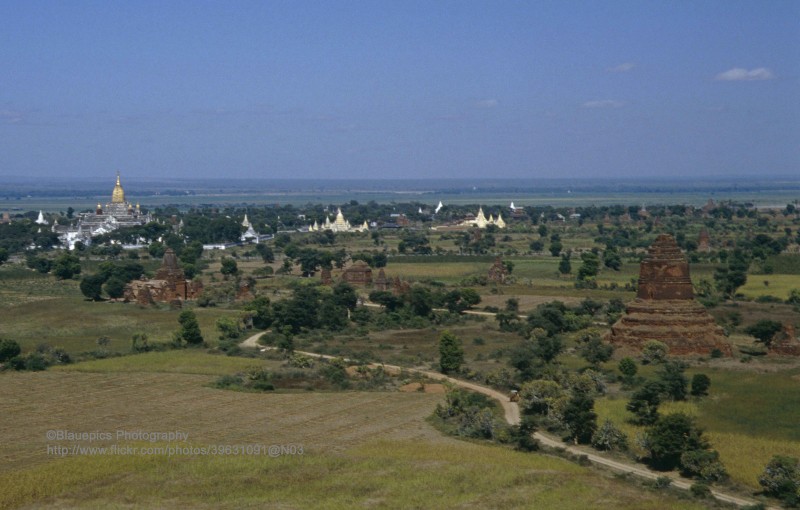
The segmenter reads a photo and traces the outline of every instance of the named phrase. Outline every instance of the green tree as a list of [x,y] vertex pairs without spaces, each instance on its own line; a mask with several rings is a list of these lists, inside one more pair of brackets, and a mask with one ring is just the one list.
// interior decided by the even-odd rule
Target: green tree
[[296,288],[291,299],[285,299],[272,304],[273,316],[275,325],[282,330],[285,330],[292,334],[300,332],[302,328],[309,329],[315,329],[318,325],[319,316],[318,311],[321,296],[319,290],[314,287],[305,285]]
[[597,275],[599,271],[599,258],[597,254],[590,252],[581,253],[582,264],[578,271],[577,278],[580,281],[584,281]]
[[518,318],[517,314],[511,311],[500,311],[495,314],[495,318],[501,331],[505,331],[510,332],[517,331],[519,324]]
[[265,263],[273,263],[275,259],[273,251],[271,247],[262,243],[256,244],[256,250],[262,258]]
[[378,268],[382,268],[387,266],[388,260],[386,253],[378,252],[373,255],[373,267]]
[[263,296],[258,296],[244,306],[244,310],[250,313],[253,323],[253,327],[260,329],[268,329],[272,323],[272,314],[269,297]]
[[126,283],[123,279],[117,276],[113,276],[107,280],[104,286],[104,288],[108,296],[113,299],[117,299],[123,297]]
[[633,383],[634,378],[638,372],[638,368],[636,362],[630,357],[623,357],[618,364],[618,369],[622,375],[625,383],[629,385]]
[[587,394],[583,392],[576,392],[568,402],[564,410],[563,418],[569,433],[569,438],[576,444],[589,444],[597,428],[597,416],[594,410],[594,400]]
[[464,361],[464,353],[460,339],[449,331],[445,331],[440,335],[439,342],[440,366],[440,371],[445,374],[457,373]]
[[711,379],[705,374],[699,373],[693,375],[691,382],[691,395],[696,396],[703,396],[708,394],[708,390],[711,384]]
[[369,300],[377,304],[383,305],[387,312],[393,312],[398,310],[403,305],[403,301],[392,293],[387,291],[374,291],[369,294]]
[[685,366],[681,361],[669,361],[664,364],[658,373],[659,380],[662,384],[664,393],[669,396],[672,400],[676,401],[685,400],[687,391],[688,380],[684,374]]
[[776,321],[764,319],[744,329],[744,332],[756,338],[758,342],[762,343],[768,347],[771,343],[773,338],[782,328],[782,324]]
[[549,247],[550,252],[553,257],[558,257],[561,253],[563,246],[560,240],[554,240],[556,241],[551,241],[550,248]]
[[232,317],[221,317],[216,320],[215,326],[219,332],[219,339],[222,341],[227,341],[236,339],[240,337],[243,330],[239,320]]
[[633,423],[643,425],[650,425],[656,422],[659,417],[658,408],[661,403],[662,398],[661,396],[664,390],[662,383],[659,381],[649,381],[632,395],[631,399],[626,405],[626,410],[634,414]]
[[7,261],[9,257],[9,253],[7,249],[3,248],[0,248],[0,265],[1,265]]
[[336,305],[351,311],[355,309],[358,302],[358,296],[354,287],[345,282],[340,282],[333,287],[333,294],[334,300]]
[[794,507],[800,505],[800,461],[796,458],[788,456],[778,455],[772,457],[758,481],[760,485],[764,488],[764,492],[783,501],[787,507]]
[[226,276],[238,274],[238,266],[236,260],[231,258],[223,257],[221,261],[221,266],[220,273]]
[[202,344],[204,340],[195,313],[190,310],[185,310],[180,313],[178,320],[181,327],[178,333],[178,337],[190,345],[198,345]]
[[604,251],[603,256],[603,260],[604,266],[609,268],[615,271],[619,271],[622,264],[622,260],[619,254],[616,249],[609,248]]
[[17,356],[21,353],[21,349],[19,345],[16,341],[9,339],[0,339],[0,362],[4,362],[9,360]]
[[581,356],[594,367],[598,367],[600,363],[606,362],[610,360],[614,349],[612,345],[604,343],[599,336],[600,335],[592,334],[585,338],[580,349]]
[[745,253],[740,249],[736,249],[731,256],[727,257],[728,263],[727,267],[723,267],[716,269],[713,276],[718,290],[725,296],[730,298],[734,297],[737,289],[746,283],[747,279],[747,272],[749,265],[749,261]]
[[570,254],[566,253],[561,255],[561,259],[559,263],[558,269],[560,274],[565,275],[570,274],[572,270],[570,258]]
[[432,311],[433,302],[431,292],[426,288],[418,286],[413,286],[407,296],[410,308],[415,315],[422,317],[426,317],[430,315]]
[[347,307],[340,305],[334,296],[326,296],[321,299],[319,307],[318,320],[320,327],[331,331],[340,331],[346,328],[348,324]]
[[105,277],[101,274],[96,274],[92,275],[85,275],[82,279],[80,285],[80,289],[84,296],[93,301],[99,301],[103,298],[101,297],[103,285],[105,282]]
[[56,277],[60,279],[70,279],[75,275],[80,274],[81,270],[80,261],[78,257],[66,252],[57,257],[53,262],[51,270]]
[[49,273],[53,266],[53,261],[45,257],[29,254],[25,256],[25,263],[29,268],[34,269],[39,272],[43,274]]
[[646,448],[649,453],[649,463],[655,468],[661,470],[671,470],[679,467],[681,458],[684,453],[689,451],[706,450],[709,444],[702,434],[702,429],[696,426],[693,419],[684,413],[673,413],[660,418],[647,430],[646,439]]

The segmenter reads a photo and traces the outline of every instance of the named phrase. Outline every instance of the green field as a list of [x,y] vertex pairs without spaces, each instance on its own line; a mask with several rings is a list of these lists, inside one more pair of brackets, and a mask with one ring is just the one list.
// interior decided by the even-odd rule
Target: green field
[[[702,399],[685,402],[670,402],[661,406],[660,413],[683,412],[696,417],[699,425],[704,428],[713,448],[719,451],[723,463],[734,481],[755,489],[759,488],[758,479],[767,463],[773,455],[792,455],[800,458],[800,430],[797,426],[797,410],[800,406],[800,369],[794,368],[775,372],[761,373],[754,371],[710,369],[697,369],[689,371],[689,375],[696,372],[706,373],[711,379],[712,383],[709,396]],[[626,422],[632,415],[625,410],[626,399],[604,398],[596,402],[599,423],[608,418],[622,429],[631,440],[644,429]],[[634,446],[634,452],[643,456],[643,451]]]
[[[62,348],[73,354],[88,351],[100,350],[96,340],[106,336],[111,340],[104,349],[111,352],[130,352],[131,335],[142,332],[148,335],[150,342],[168,342],[178,326],[177,320],[180,310],[171,310],[168,306],[146,307],[118,302],[91,302],[86,300],[79,289],[79,282],[74,280],[57,281],[51,276],[43,275],[13,266],[1,266],[0,271],[0,322],[3,336],[17,340],[25,351],[32,350],[41,344]],[[221,308],[197,308],[196,312],[203,332],[207,340],[216,340],[215,324],[217,318],[238,312]]]

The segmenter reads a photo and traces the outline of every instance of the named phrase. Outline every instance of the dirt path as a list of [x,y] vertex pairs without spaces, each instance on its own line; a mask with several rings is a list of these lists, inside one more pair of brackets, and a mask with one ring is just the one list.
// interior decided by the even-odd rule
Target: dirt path
[[[549,447],[563,449],[573,455],[582,455],[595,464],[612,470],[619,473],[625,473],[650,480],[656,480],[666,474],[653,471],[643,466],[621,461],[610,459],[586,447],[570,445],[548,435],[538,432],[534,432],[533,436],[542,444]],[[509,401],[508,395],[496,390],[470,382],[453,378],[440,373],[426,370],[402,367],[394,365],[380,364],[369,364],[371,368],[381,367],[389,373],[398,373],[403,370],[407,372],[421,375],[434,380],[442,381],[486,395],[497,400],[504,409],[505,420],[512,425],[519,424],[521,420],[519,407],[517,403]],[[711,493],[718,500],[740,506],[755,505],[756,501],[743,498],[727,493],[712,489]],[[271,350],[275,348],[260,346],[257,342],[262,333],[257,333],[240,343],[240,347],[260,348],[264,350]],[[669,476],[672,486],[685,490],[689,490],[694,481],[681,477]],[[319,359],[334,359],[338,357],[303,351],[294,352]],[[766,507],[770,510],[781,510],[777,507]]]

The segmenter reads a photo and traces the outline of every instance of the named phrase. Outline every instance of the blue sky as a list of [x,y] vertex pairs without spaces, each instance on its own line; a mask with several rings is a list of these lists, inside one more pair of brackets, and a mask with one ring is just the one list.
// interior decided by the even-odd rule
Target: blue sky
[[106,177],[119,169],[127,179],[160,177],[391,178],[733,176],[800,175],[800,2],[794,1],[434,1],[97,1],[0,0],[0,176],[57,176]]

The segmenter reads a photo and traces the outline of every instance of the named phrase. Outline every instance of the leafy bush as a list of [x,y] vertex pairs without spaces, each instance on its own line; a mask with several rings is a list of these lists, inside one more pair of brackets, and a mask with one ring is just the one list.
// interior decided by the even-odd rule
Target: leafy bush
[[607,418],[600,427],[596,430],[591,439],[591,445],[598,450],[609,451],[625,451],[628,447],[628,443],[627,436],[609,420]]
[[710,487],[706,484],[701,482],[698,482],[691,485],[690,490],[691,494],[695,497],[700,498],[706,498],[711,496],[711,491]]
[[4,362],[13,358],[19,355],[21,351],[19,344],[15,341],[10,339],[0,339],[0,362]]
[[776,455],[770,460],[761,476],[759,478],[759,484],[764,488],[764,492],[769,495],[781,499],[788,506],[793,507],[800,504],[800,462],[797,458],[786,456]]
[[695,450],[685,452],[681,455],[680,462],[681,472],[684,476],[697,477],[709,482],[716,482],[724,480],[728,477],[726,470],[720,461],[718,452],[711,450]]
[[244,381],[241,375],[235,374],[237,375],[225,375],[218,378],[214,383],[214,387],[222,389],[226,389],[240,387],[243,385]]

